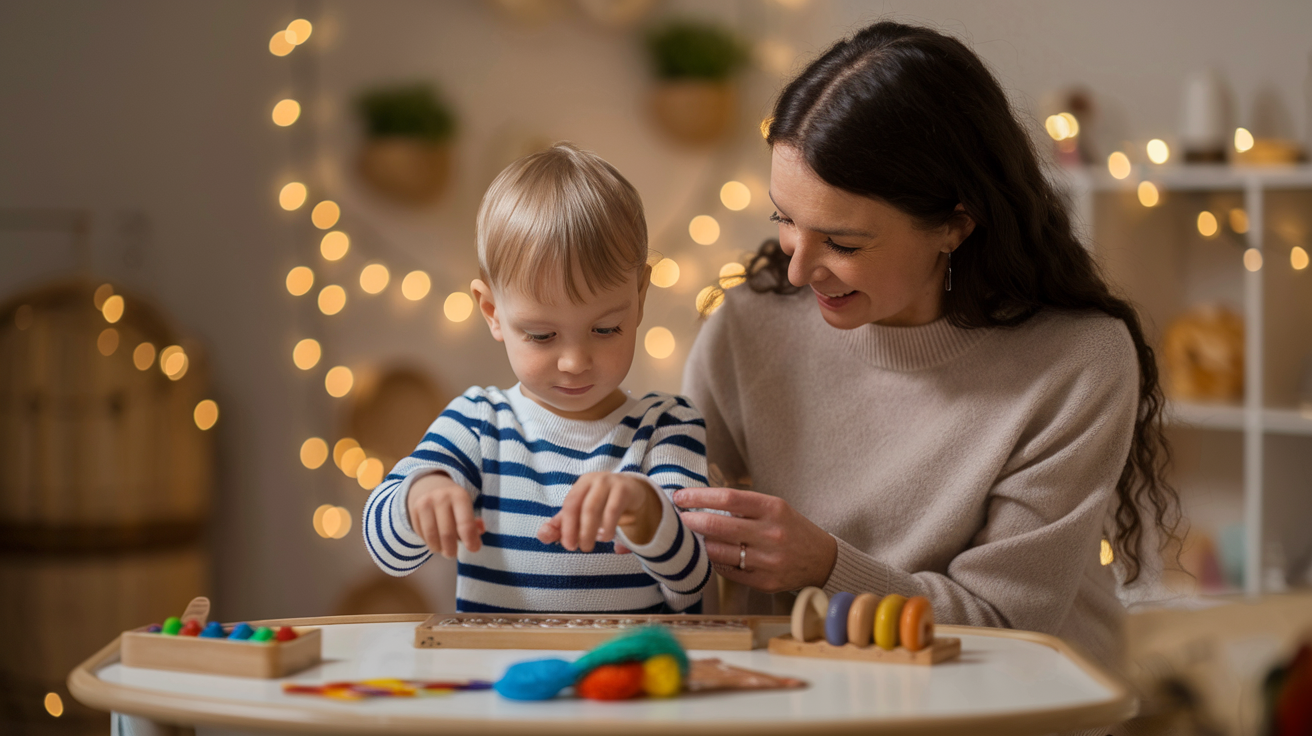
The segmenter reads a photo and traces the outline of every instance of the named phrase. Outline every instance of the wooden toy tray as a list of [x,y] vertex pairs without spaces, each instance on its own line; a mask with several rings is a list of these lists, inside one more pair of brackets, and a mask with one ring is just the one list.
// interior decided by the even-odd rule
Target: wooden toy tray
[[936,637],[930,646],[917,651],[911,651],[899,646],[892,650],[886,650],[874,645],[859,647],[850,643],[842,646],[834,646],[823,640],[808,642],[798,642],[790,634],[771,638],[768,644],[768,652],[779,655],[893,663],[930,665],[960,657],[961,640],[957,638]]
[[653,623],[667,625],[684,648],[698,650],[748,651],[757,646],[759,628],[762,624],[787,625],[788,618],[768,616],[652,615],[483,614],[437,614],[416,627],[414,647],[419,648],[579,650],[593,648],[608,640],[621,630]]
[[321,662],[321,629],[296,627],[297,638],[286,642],[257,642],[190,636],[172,636],[138,630],[123,633],[120,642],[121,660],[125,666],[254,678],[278,678],[304,669]]

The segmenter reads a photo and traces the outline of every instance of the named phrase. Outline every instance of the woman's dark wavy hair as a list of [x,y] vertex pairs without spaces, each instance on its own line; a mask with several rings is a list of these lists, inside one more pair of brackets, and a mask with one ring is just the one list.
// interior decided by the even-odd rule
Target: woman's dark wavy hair
[[[1133,340],[1139,365],[1139,401],[1131,448],[1118,482],[1112,543],[1129,584],[1140,576],[1145,531],[1141,511],[1151,514],[1163,544],[1175,539],[1180,519],[1178,494],[1164,479],[1170,452],[1162,426],[1163,395],[1156,362],[1133,305],[1111,293],[1090,256],[1074,234],[1068,206],[1045,177],[1031,139],[1017,119],[1001,87],[979,58],[960,41],[929,29],[881,21],[834,45],[782,90],[768,128],[767,144],[795,147],[818,176],[833,187],[887,202],[929,229],[949,222],[959,202],[976,226],[952,255],[953,285],[942,297],[945,317],[960,328],[1009,327],[1020,325],[1043,309],[1100,311],[1124,322]],[[748,264],[748,285],[757,292],[797,292],[787,279],[788,257],[774,240],[765,242]]]

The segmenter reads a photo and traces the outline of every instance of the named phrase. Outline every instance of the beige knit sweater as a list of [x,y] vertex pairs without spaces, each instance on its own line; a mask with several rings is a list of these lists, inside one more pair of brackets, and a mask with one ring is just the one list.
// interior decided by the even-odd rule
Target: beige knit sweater
[[[1041,313],[1017,328],[961,330],[941,320],[925,326],[897,328],[874,325],[843,331],[825,324],[809,288],[790,296],[752,293],[746,286],[730,290],[722,307],[706,322],[688,358],[683,391],[707,417],[708,458],[730,478],[751,477],[755,491],[779,496],[838,540],[838,557],[825,590],[928,596],[938,622],[1024,629],[1059,635],[1115,668],[1120,660],[1122,610],[1111,569],[1100,564],[1099,550],[1117,479],[1127,458],[1137,406],[1138,369],[1132,342],[1123,323],[1101,314]],[[792,598],[751,592],[750,611],[787,613]]]

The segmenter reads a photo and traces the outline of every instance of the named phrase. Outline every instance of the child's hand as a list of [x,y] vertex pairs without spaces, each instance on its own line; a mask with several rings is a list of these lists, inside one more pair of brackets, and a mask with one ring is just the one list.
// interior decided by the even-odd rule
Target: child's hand
[[597,541],[608,542],[614,538],[616,527],[620,526],[634,544],[644,544],[652,539],[660,522],[662,507],[655,490],[649,483],[632,476],[606,472],[595,472],[581,476],[568,493],[560,511],[541,525],[536,536],[547,545],[558,541],[567,549],[591,552]]
[[481,547],[481,535],[485,530],[483,521],[474,516],[473,507],[467,491],[444,473],[434,473],[415,480],[408,495],[407,508],[412,527],[421,535],[430,550],[448,559],[455,558],[458,551],[457,542],[463,543],[470,552],[477,552]]

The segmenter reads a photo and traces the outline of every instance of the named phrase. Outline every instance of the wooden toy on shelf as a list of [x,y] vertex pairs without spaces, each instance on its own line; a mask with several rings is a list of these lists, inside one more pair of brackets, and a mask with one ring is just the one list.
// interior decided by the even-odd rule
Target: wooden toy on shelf
[[961,649],[961,639],[935,637],[932,607],[927,599],[919,596],[910,599],[894,594],[881,598],[865,592],[859,596],[844,592],[836,594],[831,600],[820,588],[807,587],[798,594],[792,613],[790,634],[771,638],[767,649],[774,654],[878,662],[930,665],[959,657]]
[[757,629],[760,623],[786,623],[785,617],[689,615],[678,614],[658,615],[500,614],[466,614],[435,614],[416,628],[414,647],[421,648],[569,650],[594,648],[612,638],[617,632],[654,623],[665,625],[685,649],[747,651],[756,647]]
[[154,625],[123,633],[120,642],[121,659],[124,666],[243,677],[274,678],[285,676],[319,663],[321,659],[321,629],[310,627],[280,627],[276,632],[270,627],[254,628],[244,622],[228,628],[217,622],[207,622],[210,605],[206,597],[192,599],[182,617],[171,617],[162,625]]

